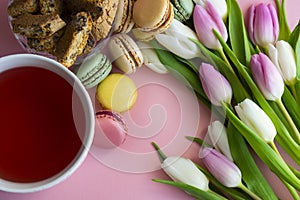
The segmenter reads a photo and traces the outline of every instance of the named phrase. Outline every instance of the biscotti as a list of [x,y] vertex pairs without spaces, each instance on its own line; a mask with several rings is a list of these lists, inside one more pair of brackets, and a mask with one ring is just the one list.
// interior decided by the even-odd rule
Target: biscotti
[[38,0],[14,0],[9,6],[7,12],[8,10],[8,14],[12,17],[16,17],[24,13],[34,13],[38,11],[39,7]]
[[92,20],[90,15],[86,12],[78,12],[74,17],[71,22],[69,22],[67,26],[64,34],[60,39],[58,42],[56,49],[55,55],[56,55],[58,61],[67,67],[69,67],[74,64],[75,61],[78,55],[82,54],[83,50],[85,47],[87,43],[88,38],[92,28]]
[[61,29],[52,35],[48,37],[44,38],[27,38],[27,44],[32,48],[38,51],[51,53],[51,54],[55,51],[57,42],[58,42],[60,38],[63,34],[64,33],[64,29]]
[[90,13],[91,16],[93,20],[93,24],[92,33],[97,41],[101,41],[102,39],[106,38],[111,30],[116,13],[119,2],[119,0],[65,0],[65,8],[69,13],[74,12],[76,12],[84,10]]
[[39,0],[39,3],[40,13],[44,15],[47,14],[62,14],[63,7],[63,3],[62,0]]
[[54,14],[40,15],[35,15],[27,13],[25,13],[12,20],[12,24],[13,30],[15,33],[19,33],[26,36],[30,38],[45,38],[50,36],[65,26],[66,24],[60,17],[58,14],[52,15]]

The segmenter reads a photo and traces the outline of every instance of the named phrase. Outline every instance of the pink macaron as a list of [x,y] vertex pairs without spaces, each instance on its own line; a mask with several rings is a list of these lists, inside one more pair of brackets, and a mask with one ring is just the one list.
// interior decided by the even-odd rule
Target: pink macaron
[[95,128],[94,145],[95,145],[102,148],[112,148],[120,146],[125,140],[127,135],[127,131],[128,129],[121,115],[116,112],[109,110],[102,110],[98,112],[97,112],[95,116]]

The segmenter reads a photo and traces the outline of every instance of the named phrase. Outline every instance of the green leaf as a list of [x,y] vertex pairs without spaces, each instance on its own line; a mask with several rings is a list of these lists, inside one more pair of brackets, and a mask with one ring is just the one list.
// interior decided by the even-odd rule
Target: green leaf
[[256,164],[250,152],[249,152],[247,144],[236,128],[229,122],[227,130],[230,149],[234,161],[240,169],[242,173],[242,177],[248,188],[253,192],[265,200],[274,200],[278,199],[259,169]]
[[197,67],[195,67],[195,65],[191,62],[190,61],[178,56],[174,54],[174,56],[178,61],[183,63],[187,65],[191,69],[198,75],[199,73]]
[[279,40],[283,40],[287,41],[289,38],[290,33],[290,29],[288,23],[287,16],[286,18],[285,4],[285,0],[282,0],[282,3],[280,4],[279,0],[276,0],[277,12],[278,12],[279,28],[280,28],[279,33]]
[[300,107],[287,87],[286,86],[282,97],[283,102],[285,105],[285,106],[293,120],[298,129],[300,130]]
[[290,169],[289,167],[279,155],[267,144],[253,131],[249,128],[241,121],[240,121],[234,113],[229,109],[227,105],[223,105],[226,111],[227,115],[229,119],[236,128],[243,136],[247,141],[252,148],[261,159],[280,179],[285,181],[299,191],[300,189],[300,181]]
[[298,24],[293,31],[290,36],[289,41],[289,42],[293,48],[295,52],[296,60],[297,72],[297,76],[298,82],[300,79],[300,22],[299,20]]
[[178,182],[176,182],[165,180],[161,180],[153,179],[153,181],[169,185],[174,186],[187,192],[194,197],[201,200],[223,200],[227,198],[225,198],[220,196],[214,193],[208,191],[204,191],[190,185]]
[[297,25],[294,29],[290,35],[289,39],[288,40],[288,41],[293,48],[295,49],[296,44],[299,39],[300,31],[300,20],[299,20]]
[[[300,81],[298,81],[295,86],[296,91],[300,91]],[[300,100],[300,92],[297,92],[298,99]],[[300,165],[300,164],[299,163],[299,165]]]
[[236,0],[228,0],[227,3],[229,11],[229,23],[228,27],[229,29],[229,33],[230,43],[233,51],[236,55],[239,60],[245,65],[250,63],[251,54],[247,32],[245,26],[242,10],[241,12],[239,5]]

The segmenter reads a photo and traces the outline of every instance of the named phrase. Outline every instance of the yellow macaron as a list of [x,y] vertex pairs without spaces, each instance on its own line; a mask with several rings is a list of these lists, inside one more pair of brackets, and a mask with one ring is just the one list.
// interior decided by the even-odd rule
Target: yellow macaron
[[119,112],[123,112],[127,111],[131,108],[132,108],[136,101],[137,97],[137,89],[135,84],[132,79],[125,75],[117,73],[113,73],[108,76],[98,85],[97,90],[96,97],[101,106],[105,109],[113,110],[114,111]]

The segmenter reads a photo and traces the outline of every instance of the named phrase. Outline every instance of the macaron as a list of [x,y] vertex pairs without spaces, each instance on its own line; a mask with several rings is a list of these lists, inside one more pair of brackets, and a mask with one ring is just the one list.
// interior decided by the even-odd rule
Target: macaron
[[96,97],[99,103],[103,109],[113,110],[114,111],[122,113],[123,112],[127,111],[132,108],[136,101],[137,97],[137,89],[135,84],[132,79],[131,79],[127,76],[123,74],[115,73],[113,73],[108,76],[99,84],[97,88]]
[[180,22],[184,22],[188,20],[189,20],[192,15],[194,7],[194,4],[192,0],[171,0],[172,5],[173,3],[174,15],[175,19],[179,20]]
[[108,76],[112,69],[112,65],[108,58],[103,54],[99,53],[95,53],[85,58],[79,68],[76,74],[79,79],[86,88],[91,88],[97,85]]
[[141,52],[135,41],[128,35],[123,33],[122,33],[114,35],[110,40],[109,39],[108,48],[110,53],[112,58],[111,58],[115,66],[125,73],[128,74],[133,73],[135,72],[137,68],[141,67],[143,63],[143,57]]
[[118,5],[118,9],[115,17],[114,24],[114,33],[127,33],[133,28],[134,24],[132,17],[133,10],[134,0],[120,0]]
[[128,129],[122,117],[119,113],[108,110],[101,110],[96,113],[95,118],[95,131],[93,143],[95,145],[98,147],[105,148],[112,148],[117,147],[124,143],[125,140],[127,136],[127,131]]
[[137,0],[134,5],[133,10],[133,20],[135,23],[138,29],[145,32],[153,32],[154,34],[162,32],[168,28],[170,24],[174,17],[173,5],[171,4],[169,0]]

